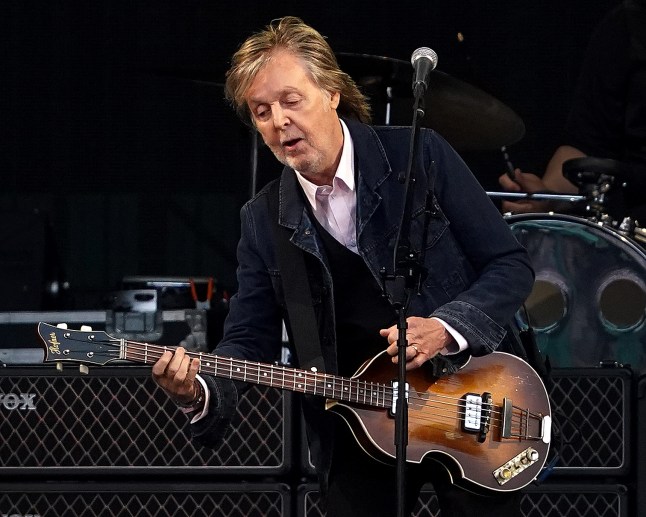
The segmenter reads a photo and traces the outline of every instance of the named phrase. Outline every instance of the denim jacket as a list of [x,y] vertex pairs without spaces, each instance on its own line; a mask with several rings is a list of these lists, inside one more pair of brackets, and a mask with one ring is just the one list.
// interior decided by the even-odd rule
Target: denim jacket
[[[407,315],[441,318],[465,337],[472,356],[484,355],[498,348],[506,334],[505,328],[532,288],[534,278],[528,255],[512,234],[507,224],[460,157],[440,136],[423,128],[417,159],[410,228],[411,248],[418,249],[425,244],[424,264],[428,272],[418,295],[413,296]],[[238,292],[232,297],[223,339],[216,349],[218,355],[271,363],[280,351],[285,304],[273,241],[272,221],[268,185],[241,209],[241,238],[238,245]],[[381,283],[380,269],[393,270],[393,251],[404,207],[405,188],[397,178],[406,171],[411,128],[393,127],[371,127],[352,120],[345,120],[354,142],[357,172],[357,195],[356,218],[358,251],[377,281]],[[322,245],[293,171],[286,166],[279,181],[278,223],[294,231],[290,241],[303,250],[308,260],[308,271],[326,372],[337,373],[334,322],[334,288]],[[208,415],[191,426],[196,439],[205,444],[216,445],[232,416],[242,385],[219,379],[208,378],[211,399]],[[332,427],[324,410],[322,398],[314,401],[305,396],[304,407],[311,453],[324,489],[333,444]],[[423,237],[427,193],[431,188],[433,192],[430,223]],[[448,373],[456,369],[450,358],[440,361],[442,371]]]

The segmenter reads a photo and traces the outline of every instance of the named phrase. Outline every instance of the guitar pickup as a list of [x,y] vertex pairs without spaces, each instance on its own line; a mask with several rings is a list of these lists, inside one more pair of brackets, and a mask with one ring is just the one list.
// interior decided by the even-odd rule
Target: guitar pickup
[[479,432],[481,428],[482,414],[482,398],[480,395],[473,393],[468,393],[463,397],[464,403],[464,415],[462,421],[462,429],[466,432]]
[[489,431],[491,414],[492,396],[488,391],[480,395],[473,393],[468,393],[463,397],[464,409],[464,414],[462,420],[462,430],[466,432],[477,433],[479,442],[484,442]]

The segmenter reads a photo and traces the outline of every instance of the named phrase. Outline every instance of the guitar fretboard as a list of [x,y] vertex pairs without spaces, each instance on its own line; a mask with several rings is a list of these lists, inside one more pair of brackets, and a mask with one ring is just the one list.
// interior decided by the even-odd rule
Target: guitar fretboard
[[[293,368],[219,356],[211,354],[188,352],[189,357],[200,359],[199,372],[211,376],[247,382],[253,384],[264,385],[301,393],[316,395],[336,400],[352,402],[386,409],[392,405],[393,390],[389,385]],[[147,364],[154,364],[169,347],[124,341],[121,355],[124,359]]]

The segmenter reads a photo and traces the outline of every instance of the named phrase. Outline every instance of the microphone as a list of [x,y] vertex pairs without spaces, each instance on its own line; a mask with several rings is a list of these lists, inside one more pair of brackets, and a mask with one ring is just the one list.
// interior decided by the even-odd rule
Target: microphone
[[438,58],[437,53],[428,47],[420,47],[413,52],[411,59],[411,63],[414,69],[414,75],[412,87],[415,98],[419,98],[423,96],[428,88],[428,81],[430,76],[430,72],[437,66]]

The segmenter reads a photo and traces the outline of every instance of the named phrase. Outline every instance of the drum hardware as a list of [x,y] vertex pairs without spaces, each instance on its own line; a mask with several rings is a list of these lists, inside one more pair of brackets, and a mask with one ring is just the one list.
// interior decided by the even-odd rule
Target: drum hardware
[[[559,201],[560,205],[552,207],[550,212],[569,213],[586,219],[593,223],[609,227],[621,235],[635,240],[641,243],[646,243],[646,229],[641,229],[635,219],[627,216],[629,204],[625,201],[629,195],[628,188],[638,192],[642,187],[643,180],[636,167],[611,159],[599,158],[586,156],[565,161],[563,165],[563,174],[571,182],[579,188],[578,195],[538,192],[530,193],[508,192],[487,192],[491,198]],[[646,177],[646,170],[642,176]]]
[[624,163],[613,159],[585,156],[566,160],[562,166],[563,176],[581,189],[593,185],[597,185],[599,189],[607,191],[616,183],[622,187],[626,187],[634,181],[634,171],[632,167]]
[[602,221],[610,216],[606,212],[611,200],[612,193],[616,179],[613,175],[600,174],[595,183],[588,184],[582,183],[579,188],[580,193],[588,198],[589,202],[586,208],[586,212],[590,214],[597,219]]
[[490,197],[496,199],[511,199],[516,200],[520,199],[529,200],[540,200],[563,201],[569,203],[576,203],[588,201],[588,196],[564,193],[542,192],[526,193],[528,192],[507,192],[487,191],[486,194]]
[[[604,212],[604,197],[598,197],[594,200],[587,195],[577,194],[537,192],[535,193],[486,191],[486,195],[493,199],[557,201],[561,202],[562,212],[571,212],[565,204],[570,204],[572,209],[578,204],[587,203],[583,206],[582,213],[578,216],[592,223],[607,227],[612,229],[622,236],[635,240],[641,245],[646,245],[646,228],[642,228],[632,217],[625,217],[619,221],[615,220],[608,214]],[[557,210],[550,210],[549,215],[561,212]],[[513,213],[504,213],[505,217],[513,216]]]
[[640,227],[638,223],[634,218],[630,217],[624,217],[618,225],[614,226],[618,233],[626,237],[630,238],[634,240],[641,245],[646,244],[646,228]]
[[562,169],[564,177],[578,187],[581,194],[589,196],[590,204],[588,211],[601,220],[607,215],[616,220],[623,219],[630,211],[631,205],[635,204],[634,196],[643,190],[646,171],[639,172],[637,167],[612,159],[587,156],[568,160],[563,163]]
[[633,232],[633,236],[635,240],[642,244],[646,244],[646,228],[638,227],[636,227]]

